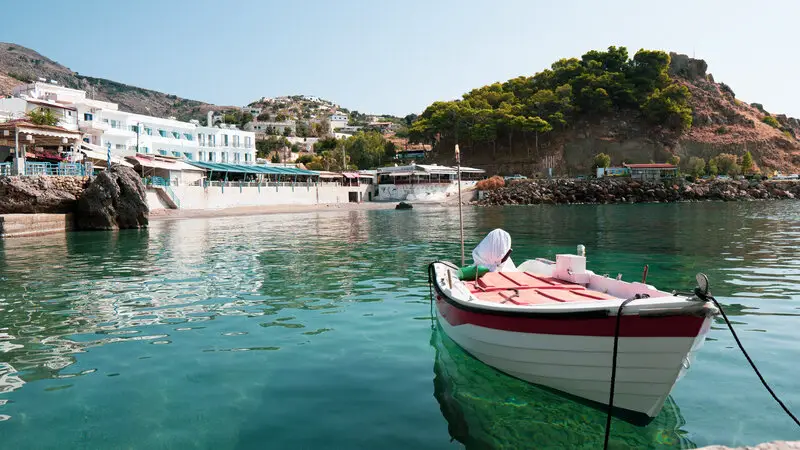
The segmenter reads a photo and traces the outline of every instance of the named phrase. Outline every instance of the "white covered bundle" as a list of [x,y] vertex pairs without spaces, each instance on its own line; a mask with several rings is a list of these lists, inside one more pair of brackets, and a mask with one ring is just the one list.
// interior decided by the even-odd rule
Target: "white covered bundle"
[[[476,265],[483,265],[493,272],[500,271],[515,271],[516,267],[508,255],[511,250],[511,238],[508,232],[501,229],[495,229],[488,234],[478,245],[472,252],[473,260]],[[508,258],[504,261],[502,260],[507,257]]]

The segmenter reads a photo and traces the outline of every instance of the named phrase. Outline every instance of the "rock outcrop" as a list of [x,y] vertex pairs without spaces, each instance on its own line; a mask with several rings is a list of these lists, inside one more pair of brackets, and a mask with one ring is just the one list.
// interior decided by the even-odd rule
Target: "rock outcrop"
[[83,177],[73,177],[37,176],[25,177],[13,176],[11,177],[0,177],[0,214],[33,213],[68,213],[73,211],[88,179]]
[[725,201],[771,199],[789,199],[800,198],[800,182],[768,182],[741,180],[701,180],[695,183],[678,180],[666,182],[646,182],[627,179],[601,179],[597,180],[534,180],[513,182],[505,187],[486,192],[479,204],[484,205],[568,204],[581,203],[595,203],[599,204],[720,200]]
[[78,201],[75,213],[76,228],[84,230],[104,230],[138,228],[145,228],[148,224],[148,208],[145,188],[139,176],[131,168],[117,166],[103,172],[94,179],[85,190]]

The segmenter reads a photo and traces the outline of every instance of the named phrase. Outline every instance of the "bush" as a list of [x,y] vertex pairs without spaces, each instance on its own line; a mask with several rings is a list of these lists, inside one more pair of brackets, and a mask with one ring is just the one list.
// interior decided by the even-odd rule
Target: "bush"
[[702,158],[691,156],[688,161],[687,168],[689,174],[693,177],[702,177],[706,170],[706,161]]
[[779,122],[774,117],[770,116],[765,116],[762,120],[762,122],[771,126],[775,128],[780,128],[781,126]]
[[604,153],[600,153],[595,156],[594,161],[594,166],[598,168],[608,168],[611,164],[611,160],[610,156]]
[[505,186],[505,181],[501,176],[496,175],[492,177],[484,180],[479,181],[476,185],[476,189],[484,191],[497,189],[501,188]]
[[724,126],[721,126],[717,128],[716,127],[715,132],[717,134],[726,134],[729,132],[728,128]]

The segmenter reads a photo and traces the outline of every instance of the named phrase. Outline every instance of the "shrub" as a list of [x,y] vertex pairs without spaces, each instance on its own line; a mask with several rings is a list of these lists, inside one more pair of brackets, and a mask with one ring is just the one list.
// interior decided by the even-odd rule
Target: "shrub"
[[600,153],[595,156],[594,161],[594,166],[600,168],[605,168],[610,167],[611,163],[611,159],[610,156],[604,153]]
[[701,177],[705,173],[706,169],[706,161],[702,158],[692,156],[689,159],[687,166],[688,171],[691,176],[696,177]]
[[790,131],[788,130],[784,130],[783,133],[787,138],[794,138],[794,137]]
[[774,117],[770,116],[765,116],[762,120],[762,122],[771,126],[775,128],[780,128],[781,126],[779,122]]
[[479,181],[476,185],[476,189],[481,190],[494,190],[505,186],[505,180],[501,177],[497,175],[492,177],[484,180]]
[[724,126],[721,126],[717,128],[716,127],[715,132],[717,134],[726,134],[729,132],[728,128]]

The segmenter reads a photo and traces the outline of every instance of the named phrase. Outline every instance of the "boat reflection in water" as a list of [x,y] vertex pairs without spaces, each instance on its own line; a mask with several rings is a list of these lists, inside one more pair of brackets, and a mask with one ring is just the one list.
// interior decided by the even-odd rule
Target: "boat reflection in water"
[[[591,449],[602,448],[606,417],[605,412],[568,399],[563,396],[506,375],[474,359],[447,336],[437,324],[432,332],[431,343],[436,352],[434,367],[434,395],[447,422],[451,437],[464,445],[468,449],[545,449],[552,448]],[[694,444],[685,437],[681,427],[685,424],[678,407],[670,397],[657,417],[647,427],[639,427],[617,419],[613,421],[609,447],[616,449],[638,449],[695,448]]]

